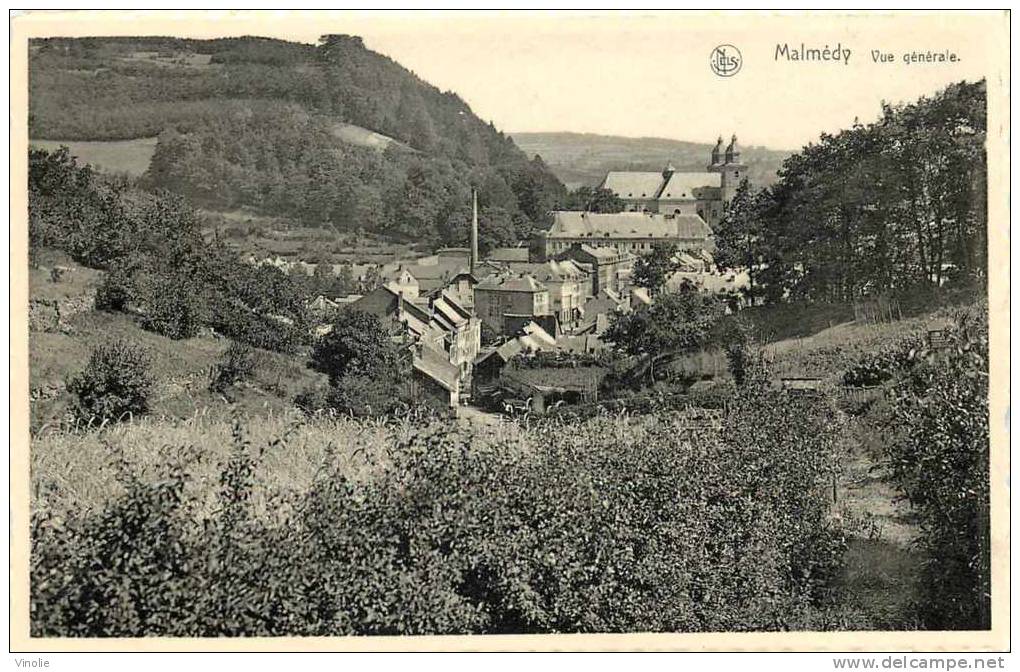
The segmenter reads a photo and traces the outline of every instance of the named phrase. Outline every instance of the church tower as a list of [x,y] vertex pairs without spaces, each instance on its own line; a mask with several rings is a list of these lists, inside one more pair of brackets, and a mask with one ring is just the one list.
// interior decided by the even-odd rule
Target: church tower
[[723,137],[720,135],[715,146],[712,151],[711,156],[711,162],[707,169],[710,172],[718,172],[718,167],[722,164],[723,146]]
[[[728,203],[734,196],[741,181],[745,179],[747,166],[740,161],[740,150],[737,144],[737,136],[733,134],[730,144],[726,147],[722,165],[713,165],[714,170],[721,173],[721,193],[723,202]],[[721,137],[713,154],[713,164],[716,164],[716,152],[722,144]]]

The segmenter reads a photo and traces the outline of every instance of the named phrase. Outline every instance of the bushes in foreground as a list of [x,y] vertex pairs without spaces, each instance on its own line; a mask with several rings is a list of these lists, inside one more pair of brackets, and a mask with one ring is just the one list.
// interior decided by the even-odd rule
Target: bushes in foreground
[[894,387],[889,426],[898,428],[895,439],[890,442],[889,458],[894,475],[918,514],[922,534],[920,543],[928,558],[922,570],[923,598],[920,611],[927,626],[936,629],[986,629],[991,627],[990,596],[989,440],[988,317],[987,308],[961,313],[949,333],[946,348],[919,351],[909,367],[902,369],[899,384]]
[[530,430],[535,450],[510,440],[478,437],[445,422],[426,421],[409,434],[393,434],[386,462],[370,480],[350,481],[345,461],[330,452],[307,493],[252,498],[258,453],[238,430],[221,476],[218,503],[201,507],[187,497],[185,467],[172,465],[154,486],[141,486],[126,475],[126,494],[99,514],[61,522],[38,513],[33,521],[32,634],[38,636],[178,636],[767,630],[819,627],[812,615],[825,596],[842,551],[841,536],[829,521],[825,485],[832,463],[831,420],[820,406],[746,390],[738,408],[726,416],[722,431],[709,435],[687,432],[680,416],[668,412],[629,427],[612,417],[558,427],[552,422]]
[[144,415],[148,410],[148,398],[153,382],[149,372],[150,362],[149,356],[140,346],[123,342],[110,342],[94,348],[84,369],[72,377],[67,384],[68,390],[77,397],[73,412],[83,422],[117,421],[128,415]]

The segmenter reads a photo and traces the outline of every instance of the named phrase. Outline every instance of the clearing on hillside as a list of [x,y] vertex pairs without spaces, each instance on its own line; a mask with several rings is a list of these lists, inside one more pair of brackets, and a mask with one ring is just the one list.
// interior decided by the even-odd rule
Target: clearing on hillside
[[64,140],[48,140],[34,139],[30,141],[30,147],[52,151],[66,145],[73,156],[77,157],[80,164],[89,164],[99,171],[111,173],[125,173],[133,177],[139,177],[147,171],[158,142],[156,136],[129,140],[103,141]]

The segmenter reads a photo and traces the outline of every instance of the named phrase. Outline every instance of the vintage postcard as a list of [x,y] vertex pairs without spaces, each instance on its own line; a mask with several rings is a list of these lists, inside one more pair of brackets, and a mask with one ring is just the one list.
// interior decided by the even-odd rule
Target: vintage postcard
[[599,12],[58,11],[17,13],[11,17],[11,651],[533,650],[1000,651],[1009,648],[1009,250],[1009,11],[933,12]]

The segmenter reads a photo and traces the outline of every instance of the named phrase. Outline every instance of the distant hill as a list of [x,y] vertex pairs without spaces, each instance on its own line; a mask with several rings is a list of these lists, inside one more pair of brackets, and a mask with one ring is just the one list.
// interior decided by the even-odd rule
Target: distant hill
[[141,185],[178,192],[203,208],[226,211],[244,209],[343,232],[363,232],[432,244],[465,244],[473,186],[479,190],[481,246],[507,245],[527,236],[565,196],[565,188],[543,163],[531,160],[506,135],[477,117],[456,93],[439,90],[389,58],[367,49],[359,36],[325,34],[316,45],[253,37],[205,40],[150,37],[53,38],[30,41],[29,127],[32,140],[77,141],[81,158],[116,172],[138,173],[137,139],[159,137]]
[[[591,186],[598,184],[609,170],[660,170],[670,161],[677,170],[703,171],[708,162],[714,143],[700,143],[661,138],[636,138],[564,132],[544,132],[540,133],[513,133],[512,137],[517,146],[530,156],[539,155],[545,163],[569,189],[583,184]],[[742,145],[742,159],[749,165],[748,174],[753,183],[763,185],[772,183],[783,160],[794,152]]]

